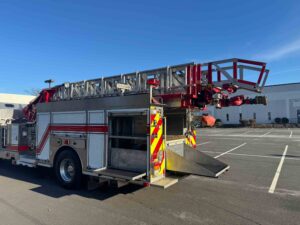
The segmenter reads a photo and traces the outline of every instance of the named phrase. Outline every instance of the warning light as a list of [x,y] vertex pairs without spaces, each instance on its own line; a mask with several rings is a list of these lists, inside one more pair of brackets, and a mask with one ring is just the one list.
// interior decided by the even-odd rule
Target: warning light
[[155,86],[156,87],[160,85],[160,81],[157,79],[153,78],[148,80],[147,79],[147,84],[150,85]]

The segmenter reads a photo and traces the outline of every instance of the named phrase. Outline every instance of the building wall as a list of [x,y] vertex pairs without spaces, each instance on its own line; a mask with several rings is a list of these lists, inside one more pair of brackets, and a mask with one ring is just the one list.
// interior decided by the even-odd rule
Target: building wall
[[[267,106],[261,105],[251,105],[235,106],[218,109],[209,106],[207,112],[201,112],[204,113],[210,113],[216,117],[216,118],[221,119],[224,124],[238,124],[241,116],[243,120],[255,119],[253,118],[256,117],[256,123],[273,123],[276,117],[285,117],[289,119],[292,123],[300,122],[300,83],[295,84],[287,84],[267,86],[265,87],[263,92],[261,95],[267,96],[268,100]],[[243,91],[239,90],[236,94],[237,95],[243,94],[252,98],[259,94],[247,91]]]
[[5,124],[7,123],[13,119],[17,119],[21,117],[22,117],[22,111],[23,107],[27,105],[29,102],[35,98],[35,96],[23,95],[8,94],[4,94],[0,93],[0,126],[1,124]]
[[0,109],[21,109],[31,101],[36,97],[34,96],[26,95],[8,94],[0,93]]

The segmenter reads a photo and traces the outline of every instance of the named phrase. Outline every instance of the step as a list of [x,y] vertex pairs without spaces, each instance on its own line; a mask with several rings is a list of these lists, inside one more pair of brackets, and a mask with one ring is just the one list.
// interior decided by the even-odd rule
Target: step
[[37,161],[35,156],[27,155],[20,155],[20,156],[19,160],[16,160],[16,165],[21,165],[31,167],[36,167],[36,163]]
[[35,156],[24,155],[20,155],[18,162],[19,161],[20,161],[28,163],[34,163],[32,164],[36,163],[37,160]]
[[151,186],[157,187],[165,189],[177,183],[178,182],[178,178],[174,177],[165,177],[163,178],[162,178],[152,183],[151,182]]
[[108,169],[100,170],[101,171],[94,170],[94,173],[96,173],[101,176],[103,176],[115,178],[124,179],[130,181],[132,181],[140,179],[145,176],[146,176],[146,173],[135,172],[123,170],[116,169],[110,168],[106,168]]
[[24,161],[20,160],[17,160],[16,163],[16,165],[19,165],[31,167],[36,167],[36,164],[34,163]]

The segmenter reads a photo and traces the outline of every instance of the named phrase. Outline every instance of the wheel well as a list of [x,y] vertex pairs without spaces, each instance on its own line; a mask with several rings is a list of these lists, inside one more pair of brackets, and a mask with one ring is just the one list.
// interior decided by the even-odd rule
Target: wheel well
[[77,158],[78,158],[82,168],[82,163],[80,158],[77,152],[72,148],[67,146],[64,146],[60,148],[56,151],[55,157],[54,155],[53,166],[54,166],[59,155],[64,151],[70,151],[74,153],[74,156],[75,154]]

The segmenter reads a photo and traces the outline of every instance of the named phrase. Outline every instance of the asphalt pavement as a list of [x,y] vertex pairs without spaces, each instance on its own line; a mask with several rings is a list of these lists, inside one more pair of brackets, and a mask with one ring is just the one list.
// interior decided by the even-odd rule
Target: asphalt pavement
[[23,225],[40,224],[44,225],[119,224],[224,224],[239,224],[300,224],[300,129],[271,129],[229,128],[225,129],[207,128],[197,130],[197,149],[202,151],[230,165],[230,169],[217,179],[194,176],[183,177],[177,184],[165,190],[153,187],[144,188],[136,185],[131,185],[118,189],[99,189],[92,191],[85,190],[73,191],[63,189],[57,185],[50,169],[35,169],[18,166],[12,166],[8,161],[0,160],[0,224],[7,225]]

